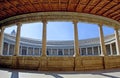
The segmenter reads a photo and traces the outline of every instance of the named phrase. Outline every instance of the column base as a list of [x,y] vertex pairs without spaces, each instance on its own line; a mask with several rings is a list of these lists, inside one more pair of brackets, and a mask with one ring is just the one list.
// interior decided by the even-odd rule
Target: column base
[[10,68],[18,68],[18,57],[16,56],[12,56],[12,67]]
[[40,62],[38,70],[42,71],[46,71],[47,69],[47,57],[46,56],[42,56],[41,58],[40,56]]

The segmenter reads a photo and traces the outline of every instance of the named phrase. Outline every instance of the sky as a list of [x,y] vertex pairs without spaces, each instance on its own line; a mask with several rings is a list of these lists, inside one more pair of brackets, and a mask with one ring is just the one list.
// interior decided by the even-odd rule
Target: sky
[[[48,22],[47,25],[47,40],[74,40],[74,27],[72,22]],[[98,26],[97,24],[87,23],[83,22],[79,22],[78,25],[78,32],[79,36],[78,34],[79,40],[80,40],[92,38],[99,37],[99,33]],[[23,24],[21,28],[21,37],[25,37],[30,38],[42,40],[42,23],[38,22],[40,23],[36,22],[38,23],[33,23]],[[104,35],[106,35],[104,36],[112,34],[114,33],[114,29],[107,26],[103,26]],[[10,27],[9,27],[5,29],[5,33],[9,33],[10,34],[14,29],[16,32],[17,28],[16,26],[12,26]]]

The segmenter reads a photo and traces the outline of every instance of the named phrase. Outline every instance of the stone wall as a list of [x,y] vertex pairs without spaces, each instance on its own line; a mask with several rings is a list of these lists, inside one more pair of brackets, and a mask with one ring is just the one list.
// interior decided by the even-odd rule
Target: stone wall
[[33,69],[43,71],[78,71],[93,70],[109,69],[114,68],[120,68],[120,56],[103,56],[105,57],[101,56],[87,56],[71,57],[67,57],[63,56],[59,57],[55,56],[46,57],[42,57],[28,56],[17,56],[19,57],[15,56],[0,56],[0,67],[18,68],[23,69]]
[[54,70],[57,71],[55,70],[60,71],[58,70],[63,71],[73,71],[74,69],[74,57],[48,57],[47,60],[47,66],[48,70]]
[[40,57],[36,57],[28,56],[27,57],[25,56],[21,57],[23,56],[19,57],[18,57],[17,61],[18,59],[18,64],[17,64],[19,68],[30,69],[38,69],[40,62]]
[[0,56],[0,67],[12,67],[12,56]]
[[82,56],[80,57],[76,57],[75,60],[75,69],[76,71],[83,70],[94,70],[103,69],[104,67],[103,63],[104,65],[103,61],[103,57],[97,56]]
[[104,57],[105,63],[105,69],[120,68],[120,56],[106,56]]

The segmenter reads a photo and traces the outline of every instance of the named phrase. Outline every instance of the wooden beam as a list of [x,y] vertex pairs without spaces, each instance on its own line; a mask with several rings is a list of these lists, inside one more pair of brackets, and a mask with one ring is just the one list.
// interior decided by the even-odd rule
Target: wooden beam
[[85,6],[84,6],[82,10],[83,10],[83,13],[84,11],[89,4],[91,0],[89,0]]
[[104,6],[106,6],[112,1],[109,1],[104,4],[106,5],[103,5],[97,12],[96,10],[96,14],[99,14],[100,11],[106,7]]
[[117,3],[115,4],[105,11],[100,15],[103,15],[107,12],[111,10],[113,8],[119,4]]
[[96,5],[92,6],[94,7],[90,9],[92,10],[89,11],[90,14],[91,12],[95,7],[96,9],[96,6],[102,1],[100,0],[96,3]]

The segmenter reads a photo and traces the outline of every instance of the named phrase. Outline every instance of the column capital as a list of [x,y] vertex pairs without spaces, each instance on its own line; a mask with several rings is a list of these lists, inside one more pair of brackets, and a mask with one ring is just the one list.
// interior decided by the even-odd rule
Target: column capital
[[104,25],[101,23],[99,23],[98,26],[102,27]]
[[119,28],[118,27],[114,27],[114,30],[119,30]]
[[78,20],[73,20],[73,24],[74,24],[78,23]]
[[47,20],[45,18],[44,20],[43,18],[42,23],[47,24]]
[[22,26],[22,23],[21,22],[17,22],[16,25],[18,26]]
[[5,28],[6,27],[1,26],[0,29],[1,30],[3,30],[4,32]]

